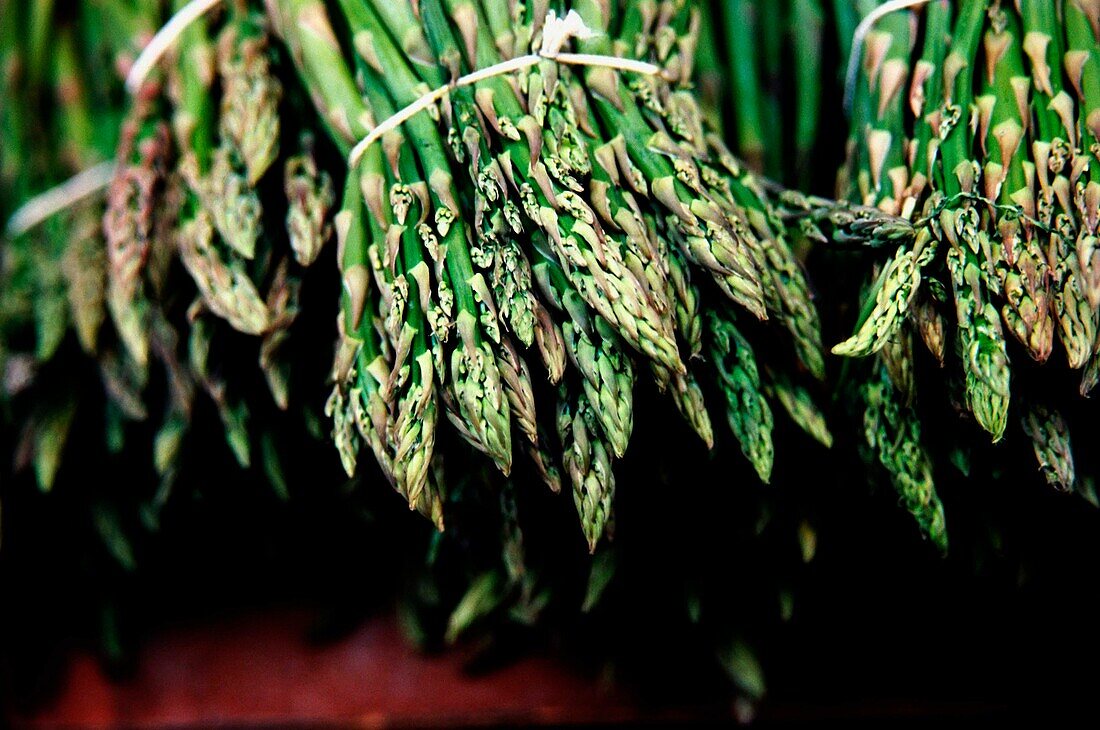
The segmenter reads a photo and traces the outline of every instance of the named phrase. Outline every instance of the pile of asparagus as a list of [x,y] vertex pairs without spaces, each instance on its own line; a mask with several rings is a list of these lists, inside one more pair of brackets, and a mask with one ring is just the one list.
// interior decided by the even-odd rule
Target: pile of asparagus
[[[817,320],[806,283],[775,214],[754,179],[707,129],[688,86],[700,14],[691,2],[531,4],[421,1],[417,6],[379,2],[286,0],[275,4],[274,22],[336,143],[345,153],[371,129],[433,88],[540,48],[545,27],[575,10],[585,27],[574,43],[584,53],[651,60],[662,72],[645,76],[596,65],[571,67],[547,58],[513,75],[497,75],[451,91],[437,110],[416,115],[368,149],[350,171],[336,225],[344,291],[330,411],[344,464],[351,473],[364,443],[402,496],[442,527],[444,482],[433,459],[443,423],[507,474],[520,444],[551,489],[560,488],[559,463],[571,483],[585,537],[593,549],[611,519],[615,462],[630,444],[635,383],[646,370],[709,447],[715,437],[704,393],[718,393],[734,435],[765,481],[773,460],[770,394],[816,438],[830,438],[798,377],[824,375]],[[759,332],[762,363],[746,335]]]
[[[839,181],[839,196],[903,219],[887,226],[870,243],[885,246],[890,254],[869,279],[853,336],[832,349],[838,355],[873,358],[869,373],[861,384],[870,457],[884,466],[922,527],[939,543],[946,545],[942,510],[932,480],[933,465],[913,403],[948,403],[983,430],[990,441],[1025,437],[1046,480],[1060,490],[1090,491],[1089,480],[1076,473],[1068,423],[1078,395],[1087,396],[1100,377],[1097,331],[1100,314],[1100,256],[1096,237],[1100,196],[1100,3],[1090,0],[1000,2],[985,0],[934,0],[921,8],[887,14],[866,34],[854,90],[848,160]],[[965,453],[976,441],[969,433],[958,433],[953,461],[965,467]],[[918,377],[923,356],[920,341],[940,370],[932,378]],[[857,3],[861,16],[875,10],[876,2]],[[851,30],[857,17],[837,25]],[[1072,378],[1080,388],[1061,387]]]
[[[946,523],[933,475],[951,463],[966,472],[977,442],[966,428],[929,429],[957,411],[996,439],[1026,438],[1051,483],[1091,495],[1083,454],[1072,455],[1068,433],[1083,408],[1066,375],[1086,394],[1099,380],[1097,251],[1100,7],[1095,0],[1008,3],[940,0],[884,16],[862,42],[840,203],[779,189],[758,171],[808,182],[813,141],[822,137],[819,70],[812,62],[830,24],[845,43],[876,2],[836,3],[827,17],[816,0],[724,3],[684,0],[223,0],[188,25],[149,74],[123,85],[140,51],[186,0],[82,0],[72,16],[50,3],[0,2],[0,216],[7,221],[19,205],[81,171],[107,171],[106,196],[71,197],[57,214],[6,231],[0,275],[0,447],[46,491],[80,506],[117,562],[132,569],[134,527],[154,531],[177,483],[196,484],[213,433],[236,462],[288,497],[285,466],[301,467],[302,439],[333,440],[331,464],[374,489],[385,479],[438,529],[386,525],[426,554],[413,565],[413,633],[453,638],[496,617],[529,627],[558,602],[576,599],[611,623],[653,596],[616,574],[621,551],[671,566],[662,582],[685,589],[661,598],[724,647],[722,662],[746,695],[763,693],[759,668],[738,632],[761,613],[791,616],[790,565],[812,560],[817,536],[809,512],[787,493],[732,489],[679,501],[676,483],[707,471],[661,423],[635,422],[635,401],[662,395],[709,450],[733,438],[761,481],[769,481],[776,456],[774,408],[826,447],[833,438],[812,397],[826,371],[819,318],[797,251],[810,242],[882,253],[848,255],[845,278],[867,279],[854,335],[833,350],[848,359],[841,380],[858,415],[867,458],[886,472],[927,536],[946,549]],[[633,441],[662,447],[625,465],[653,523],[611,545],[617,472]],[[583,538],[553,520],[560,490],[571,491]],[[743,164],[723,146],[723,116],[730,119]],[[126,468],[124,477],[88,481],[85,474]],[[24,482],[3,478],[0,499],[9,499]],[[799,62],[781,75],[783,53]]]

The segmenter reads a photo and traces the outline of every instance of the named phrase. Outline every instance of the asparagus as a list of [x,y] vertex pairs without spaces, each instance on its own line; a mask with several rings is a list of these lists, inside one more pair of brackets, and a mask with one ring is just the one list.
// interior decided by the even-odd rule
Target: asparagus
[[769,482],[774,460],[774,447],[772,439],[773,418],[771,409],[763,394],[760,376],[752,347],[736,328],[732,318],[724,317],[712,309],[708,314],[707,322],[710,332],[712,345],[711,356],[720,375],[720,385],[727,400],[727,413],[731,430],[736,437],[745,456],[752,464],[761,480]]
[[947,550],[947,537],[944,511],[934,486],[931,459],[921,443],[920,423],[906,404],[898,400],[891,376],[880,365],[877,377],[864,385],[862,398],[865,405],[864,424],[867,446],[879,463],[888,472],[901,499],[928,538],[942,551]]
[[[924,43],[918,50],[899,43],[907,34],[905,13],[885,17],[868,37],[854,108],[852,145],[841,185],[851,200],[879,207],[910,225],[869,289],[853,336],[833,350],[852,357],[876,356],[898,392],[888,395],[909,401],[951,394],[918,379],[908,332],[914,326],[943,368],[963,375],[965,409],[996,443],[1018,422],[1048,480],[1063,490],[1074,483],[1066,404],[1050,400],[1043,378],[1059,379],[1064,371],[1082,371],[1082,393],[1094,383],[1098,309],[1091,291],[1094,278],[1092,224],[1088,200],[1092,183],[1090,125],[1096,40],[1091,3],[1069,2],[1060,14],[1053,4],[1038,2],[1003,3],[972,0],[955,5],[933,1],[916,17]],[[882,95],[883,70],[895,55],[900,64],[916,57],[908,99]],[[904,168],[896,175],[879,175],[877,160],[891,159],[895,143],[905,144]],[[894,119],[889,146],[874,127],[883,118]],[[945,318],[939,302],[952,305],[954,317]],[[873,450],[882,453],[880,442],[868,431]]]

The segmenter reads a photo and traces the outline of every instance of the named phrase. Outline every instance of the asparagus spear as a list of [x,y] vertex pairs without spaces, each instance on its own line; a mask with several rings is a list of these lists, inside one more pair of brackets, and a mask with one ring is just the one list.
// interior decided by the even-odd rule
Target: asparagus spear
[[[511,464],[510,415],[508,401],[503,390],[491,343],[499,340],[496,309],[483,277],[474,272],[468,246],[468,233],[459,210],[448,159],[441,138],[429,119],[421,115],[408,120],[409,133],[421,141],[420,160],[426,175],[440,241],[436,256],[444,265],[455,300],[458,344],[451,353],[450,370],[454,401],[464,429],[473,439],[473,443],[486,451],[506,474]],[[378,17],[368,10],[353,31],[361,53],[368,44],[373,53],[364,55],[364,60],[380,64],[373,71],[386,74],[387,83],[397,105],[405,105],[419,98],[417,79],[386,34]]]

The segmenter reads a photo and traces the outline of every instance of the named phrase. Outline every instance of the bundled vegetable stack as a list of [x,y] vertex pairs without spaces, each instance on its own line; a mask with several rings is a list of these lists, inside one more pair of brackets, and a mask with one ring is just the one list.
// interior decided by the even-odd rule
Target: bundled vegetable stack
[[[823,375],[817,320],[803,275],[760,188],[706,127],[687,85],[700,15],[692,3],[575,3],[555,9],[544,3],[421,2],[418,6],[345,0],[335,6],[311,0],[277,2],[276,24],[337,144],[346,152],[398,110],[462,76],[542,49],[544,57],[559,50],[561,29],[575,28],[577,49],[584,53],[653,61],[659,73],[620,72],[605,62],[573,67],[545,57],[509,75],[492,75],[450,91],[437,112],[414,114],[355,159],[336,221],[345,293],[331,410],[344,463],[352,471],[364,442],[402,495],[441,526],[443,488],[432,461],[443,423],[507,474],[521,442],[550,488],[559,488],[558,460],[570,480],[586,538],[593,548],[609,522],[615,485],[613,464],[630,444],[634,385],[646,370],[708,446],[715,439],[703,388],[716,387],[742,448],[765,480],[772,464],[770,391],[817,438],[830,439],[797,375]],[[760,364],[747,336],[759,331],[774,361]],[[557,388],[556,398],[536,398],[544,379]]]
[[[15,205],[38,191],[79,172],[82,179],[110,172],[103,164],[113,153],[125,112],[116,68],[129,65],[160,23],[159,11],[149,5],[134,7],[129,3],[82,3],[78,23],[56,26],[53,3],[0,2],[0,54],[3,58],[3,90],[0,94],[0,192],[0,210],[5,220],[14,214],[4,243],[0,290],[0,364],[4,368],[3,395],[6,419],[17,431],[11,449],[17,467],[32,465],[38,485],[45,491],[53,486],[68,441],[95,438],[90,431],[71,438],[77,411],[92,405],[104,390],[114,394],[100,422],[83,422],[113,445],[120,446],[122,420],[145,410],[133,392],[145,375],[127,362],[108,321],[108,301],[118,302],[118,289],[106,292],[107,269],[122,262],[109,262],[100,204],[80,204],[24,234]],[[158,321],[156,342],[175,336]],[[164,256],[149,267],[162,276]],[[102,377],[103,388],[87,388],[98,376]]]
[[[853,335],[832,351],[849,357],[873,357],[870,374],[862,386],[868,451],[890,474],[915,518],[935,541],[946,544],[942,511],[933,485],[931,460],[913,403],[947,402],[984,431],[989,442],[1027,438],[1046,480],[1060,490],[1089,490],[1089,480],[1076,473],[1069,428],[1077,397],[1089,395],[1098,380],[1097,329],[1100,306],[1097,248],[1100,134],[1100,3],[1090,0],[997,2],[933,0],[919,10],[885,14],[866,36],[854,92],[849,157],[839,183],[841,196],[911,222],[910,230],[895,220],[870,242],[887,247],[889,258],[874,270]],[[952,461],[964,466],[974,437],[957,433]],[[941,370],[932,378],[919,377],[925,349]],[[869,14],[877,3],[866,2],[858,10]]]
[[[215,39],[200,25],[190,25],[169,73],[152,72],[128,95],[122,80],[167,16],[165,3],[85,2],[70,16],[48,3],[4,4],[3,179],[2,210],[8,220],[0,294],[0,362],[3,366],[5,413],[15,467],[31,466],[42,491],[67,482],[57,499],[75,510],[88,510],[96,531],[122,565],[133,567],[132,538],[144,529],[155,529],[181,471],[199,463],[188,459],[190,435],[223,432],[236,462],[262,472],[276,493],[285,493],[278,444],[320,431],[321,408],[291,394],[292,372],[310,370],[309,343],[285,346],[297,314],[302,266],[313,258],[327,234],[334,197],[332,178],[316,165],[310,128],[281,122],[282,84],[275,74],[275,54],[262,15],[238,2],[227,9]],[[16,211],[14,205],[76,173],[76,178]],[[81,476],[106,469],[117,477],[88,484]],[[106,195],[93,195],[97,176],[107,181]],[[44,51],[56,32],[56,54]],[[5,479],[5,490],[21,484]]]

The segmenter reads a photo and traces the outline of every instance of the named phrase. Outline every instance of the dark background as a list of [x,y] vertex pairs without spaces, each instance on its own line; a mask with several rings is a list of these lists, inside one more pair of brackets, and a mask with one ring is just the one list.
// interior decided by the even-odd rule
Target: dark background
[[[970,479],[943,462],[936,481],[947,512],[951,549],[943,558],[924,540],[888,485],[875,486],[857,456],[858,414],[847,413],[843,391],[824,393],[836,443],[831,451],[815,445],[784,422],[776,428],[777,462],[771,486],[761,486],[727,434],[708,455],[666,402],[639,388],[635,436],[619,472],[614,549],[619,568],[599,609],[579,613],[589,564],[568,495],[554,496],[529,475],[517,474],[516,488],[529,564],[556,593],[537,629],[497,618],[477,638],[470,671],[492,671],[530,653],[559,656],[584,676],[598,676],[609,666],[646,710],[699,706],[724,715],[733,688],[714,651],[735,636],[746,640],[761,659],[768,689],[759,720],[784,725],[821,717],[926,721],[950,716],[1008,719],[1032,712],[1047,720],[1091,709],[1099,672],[1100,513],[1077,496],[1055,494],[1038,476],[1028,444],[1013,440],[975,454]],[[137,567],[127,571],[114,559],[89,520],[90,508],[120,491],[143,493],[150,481],[149,463],[123,461],[90,446],[69,454],[57,492],[41,495],[27,477],[8,479],[3,486],[3,548],[0,552],[0,674],[6,710],[27,711],[50,704],[72,651],[94,651],[110,675],[123,682],[133,673],[137,649],[169,628],[287,609],[308,611],[312,628],[302,639],[323,646],[417,598],[417,579],[434,537],[375,472],[349,484],[327,442],[290,437],[280,447],[292,497],[285,502],[254,472],[240,472],[214,430],[189,440],[189,458],[155,535],[127,516]],[[497,532],[479,534],[477,519],[442,542],[433,574],[447,605],[457,600],[470,573],[496,559]],[[853,316],[837,302],[855,301],[854,256],[817,251],[809,262],[825,313],[826,343],[844,338]],[[818,192],[829,194],[843,151],[844,121],[837,96],[824,95],[818,158],[808,174]],[[444,609],[419,607],[430,631],[424,651],[440,651]],[[955,427],[932,417],[925,432],[933,444],[957,437]],[[307,282],[306,297],[333,302],[334,279]],[[814,557],[805,563],[797,535],[804,523],[817,535]],[[317,346],[329,347],[334,312],[318,314]],[[1089,456],[1097,431],[1079,428],[1073,433],[1078,452]],[[300,401],[317,406],[325,393],[302,386]],[[828,43],[821,68],[840,68],[836,50]],[[790,595],[791,617],[782,619],[780,594]],[[1078,424],[1096,409],[1083,403]],[[314,268],[335,272],[332,260]],[[302,372],[301,383],[322,381]]]

